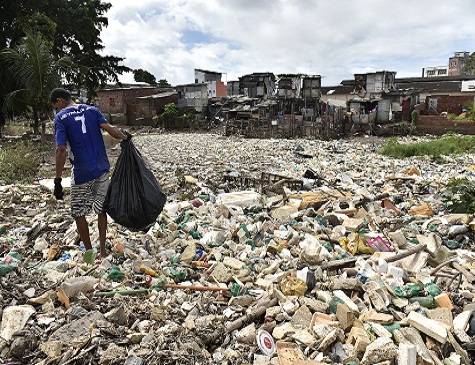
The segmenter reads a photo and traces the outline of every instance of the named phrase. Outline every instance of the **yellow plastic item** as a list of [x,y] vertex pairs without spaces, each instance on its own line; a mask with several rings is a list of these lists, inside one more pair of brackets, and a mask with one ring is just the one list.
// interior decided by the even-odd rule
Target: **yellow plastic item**
[[288,295],[303,296],[306,292],[308,288],[306,282],[303,280],[299,278],[295,277],[289,277],[291,276],[284,278],[281,282],[281,289],[283,293],[283,294]]
[[283,249],[285,247],[281,245],[274,240],[270,241],[267,247],[266,252],[270,253],[275,255],[276,254],[280,253]]
[[346,251],[353,255],[358,254],[373,254],[374,250],[370,247],[366,245],[366,244],[361,237],[362,236],[358,234],[354,236],[354,241],[352,242],[346,237],[340,240],[340,245],[346,249]]
[[140,267],[140,271],[146,274],[154,277],[158,277],[158,274],[152,269],[148,267],[146,267],[143,263]]
[[365,242],[363,240],[359,234],[357,237],[356,253],[363,254],[373,254],[374,252],[374,251],[371,247],[367,246]]

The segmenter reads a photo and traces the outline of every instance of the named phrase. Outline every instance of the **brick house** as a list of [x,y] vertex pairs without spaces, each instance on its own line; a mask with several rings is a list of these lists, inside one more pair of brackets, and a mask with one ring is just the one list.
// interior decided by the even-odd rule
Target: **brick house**
[[412,89],[418,92],[420,102],[422,107],[418,108],[422,114],[433,115],[438,115],[444,112],[450,113],[458,115],[462,112],[463,107],[467,102],[474,101],[475,94],[475,90],[463,89],[464,83],[468,80],[474,80],[475,76],[465,76],[460,76],[433,77],[429,78],[405,78],[397,79],[398,88],[403,89]]
[[177,104],[178,100],[178,94],[175,90],[169,91],[162,91],[153,95],[137,97],[136,102],[133,108],[135,108],[134,112],[131,111],[134,110],[129,107],[130,122],[131,126],[135,124],[140,125],[154,125],[154,118],[165,111],[165,105],[170,103]]
[[141,85],[132,87],[111,87],[99,90],[95,105],[108,117],[111,122],[119,122],[128,125],[150,125],[154,116],[158,113],[162,112],[165,105],[170,102],[177,103],[178,99],[178,94],[173,89],[167,88],[160,88],[153,86],[144,86]]

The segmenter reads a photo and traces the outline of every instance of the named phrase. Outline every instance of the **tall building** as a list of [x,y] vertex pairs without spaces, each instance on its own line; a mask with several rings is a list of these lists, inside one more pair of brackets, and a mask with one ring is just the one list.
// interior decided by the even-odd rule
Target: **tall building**
[[449,58],[449,62],[448,73],[449,76],[455,76],[460,75],[462,74],[465,63],[468,58],[470,54],[469,52],[455,52],[453,57]]
[[200,69],[194,68],[195,79],[195,83],[204,83],[208,85],[208,97],[221,97],[227,95],[227,88],[225,84],[221,81],[222,73],[218,72]]
[[471,53],[464,51],[461,52],[454,52],[454,56],[449,58],[448,65],[442,66],[436,66],[423,68],[423,72],[422,77],[430,77],[451,76],[455,76],[462,75],[463,69],[466,61]]

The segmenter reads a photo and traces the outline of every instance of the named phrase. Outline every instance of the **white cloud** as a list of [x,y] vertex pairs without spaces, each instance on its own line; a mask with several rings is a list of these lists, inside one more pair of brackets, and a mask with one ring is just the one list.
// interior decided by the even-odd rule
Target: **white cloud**
[[[226,73],[227,80],[235,80],[242,75],[256,72],[321,74],[323,85],[337,84],[343,79],[352,79],[354,73],[388,70],[397,72],[397,77],[420,76],[423,67],[445,65],[456,50],[474,52],[475,24],[472,19],[475,12],[475,3],[471,0],[460,0],[450,3],[440,0],[400,1],[386,0],[258,0],[143,0],[132,2],[128,0],[108,0],[113,5],[107,14],[109,25],[101,34],[106,54],[127,58],[123,64],[132,68],[142,68],[154,74],[157,79],[166,79],[174,85],[194,82],[194,67]],[[133,81],[133,76],[120,77],[123,82]]]

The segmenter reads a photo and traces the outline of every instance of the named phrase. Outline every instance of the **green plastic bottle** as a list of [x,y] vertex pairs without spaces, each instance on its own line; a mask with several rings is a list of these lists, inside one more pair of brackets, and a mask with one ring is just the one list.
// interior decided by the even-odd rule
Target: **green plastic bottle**
[[244,231],[247,238],[250,239],[251,237],[251,235],[247,228],[248,227],[244,224],[241,224],[240,228],[244,230],[242,231]]
[[436,303],[435,302],[434,297],[430,296],[426,296],[424,297],[415,297],[409,298],[409,301],[410,303],[419,302],[419,304],[423,307],[430,309],[434,309],[436,307]]
[[322,226],[326,227],[328,226],[328,222],[327,221],[321,214],[317,214],[316,219]]

